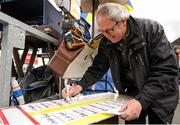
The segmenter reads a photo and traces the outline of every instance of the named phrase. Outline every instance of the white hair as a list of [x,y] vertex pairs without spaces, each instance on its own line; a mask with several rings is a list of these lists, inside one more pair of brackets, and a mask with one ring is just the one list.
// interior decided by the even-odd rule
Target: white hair
[[130,14],[129,13],[125,7],[120,4],[114,3],[107,3],[105,4],[99,5],[98,9],[96,13],[96,18],[100,17],[98,16],[100,15],[107,16],[109,19],[117,21],[121,21],[123,19],[128,19]]

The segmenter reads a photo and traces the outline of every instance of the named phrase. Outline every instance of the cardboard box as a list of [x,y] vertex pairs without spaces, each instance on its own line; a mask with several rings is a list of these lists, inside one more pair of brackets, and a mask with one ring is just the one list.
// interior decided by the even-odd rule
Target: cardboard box
[[92,12],[92,8],[93,4],[92,6],[93,1],[91,0],[81,0],[81,7],[83,12]]
[[118,3],[122,5],[124,5],[128,3],[128,0],[100,0],[98,1],[102,4],[107,3]]

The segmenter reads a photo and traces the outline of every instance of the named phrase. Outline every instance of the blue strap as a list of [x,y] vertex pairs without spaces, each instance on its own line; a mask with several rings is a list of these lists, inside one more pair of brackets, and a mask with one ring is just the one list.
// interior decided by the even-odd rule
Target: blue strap
[[13,92],[13,96],[18,97],[22,95],[23,95],[23,93],[22,89],[18,89],[20,90],[17,90]]

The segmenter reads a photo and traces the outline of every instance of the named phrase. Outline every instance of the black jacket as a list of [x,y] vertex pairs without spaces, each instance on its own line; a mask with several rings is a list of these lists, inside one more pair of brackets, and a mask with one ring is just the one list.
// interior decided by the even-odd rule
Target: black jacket
[[[139,94],[134,97],[142,104],[143,109],[151,108],[164,122],[169,122],[172,120],[174,112],[178,102],[178,98],[179,94],[177,82],[178,74],[178,67],[177,63],[176,56],[167,39],[163,28],[160,24],[154,21],[145,19],[134,18],[130,17],[128,20],[128,27],[129,35],[124,39],[127,44],[124,49],[127,49],[128,53],[128,59],[131,71],[133,71],[134,79],[136,82],[139,90]],[[98,53],[95,58],[91,67],[88,68],[88,69],[80,81],[78,82],[82,87],[84,89],[90,86],[99,80],[107,71],[110,67],[112,73],[113,81],[116,87],[120,93],[123,93],[119,70],[120,64],[117,50],[116,47],[120,44],[114,44],[104,37],[101,41],[98,51]]]

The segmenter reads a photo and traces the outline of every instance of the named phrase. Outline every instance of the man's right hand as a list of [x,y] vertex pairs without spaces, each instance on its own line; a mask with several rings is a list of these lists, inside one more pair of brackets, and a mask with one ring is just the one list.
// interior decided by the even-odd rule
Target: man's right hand
[[82,91],[82,87],[79,85],[75,85],[77,86],[71,86],[70,85],[69,90],[67,94],[67,88],[65,87],[62,91],[62,96],[65,98],[77,95],[77,94],[81,92],[79,91]]

